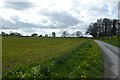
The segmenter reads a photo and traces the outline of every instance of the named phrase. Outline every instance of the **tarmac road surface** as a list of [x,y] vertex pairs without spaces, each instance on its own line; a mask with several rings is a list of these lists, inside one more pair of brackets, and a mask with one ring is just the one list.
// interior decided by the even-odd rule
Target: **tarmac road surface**
[[94,41],[99,45],[102,50],[104,54],[104,78],[119,78],[120,80],[120,69],[119,71],[120,67],[120,48],[114,46],[104,42],[97,40]]

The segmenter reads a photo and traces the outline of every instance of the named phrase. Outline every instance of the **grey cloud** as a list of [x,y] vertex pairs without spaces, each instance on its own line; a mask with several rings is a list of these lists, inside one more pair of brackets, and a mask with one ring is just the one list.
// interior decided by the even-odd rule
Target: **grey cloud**
[[97,16],[94,18],[98,19],[96,18],[103,18],[107,17],[112,18],[116,18],[117,17],[118,9],[116,8],[118,8],[117,4],[119,4],[115,2],[113,3],[109,3],[111,2],[107,3],[101,4],[101,6],[94,6],[89,8],[88,11],[89,12],[91,16]]
[[14,19],[15,24],[8,20],[6,20],[2,18],[1,19],[2,23],[1,26],[2,24],[2,29],[20,29],[24,31],[28,31],[32,30],[32,28],[36,25],[33,24],[20,22],[16,19]]
[[90,12],[92,10],[93,12],[93,10],[97,12],[98,11],[99,12],[103,12],[104,11],[108,12],[108,6],[106,5],[101,6],[103,7],[94,7],[90,8]]
[[[39,14],[43,14],[45,16],[49,17],[52,21],[54,23],[58,26],[56,27],[63,27],[61,28],[65,27],[74,26],[80,23],[80,21],[76,18],[66,12],[53,12],[51,13],[47,11],[44,11]],[[56,22],[57,22],[57,23],[56,24]]]
[[20,17],[16,15],[14,15],[10,16],[11,19],[16,22],[17,21],[21,18]]
[[33,3],[29,2],[6,2],[4,6],[6,8],[11,8],[17,10],[27,9],[28,8],[33,7]]
[[8,30],[9,29],[19,29],[24,31],[25,32],[35,32],[36,30],[34,29],[55,29],[57,28],[53,25],[48,25],[38,24],[38,25],[31,23],[27,23],[21,22],[19,21],[19,17],[15,16],[12,16],[11,18],[15,23],[15,24],[8,20],[6,20],[0,17],[2,22],[1,26],[2,24],[2,29],[6,30],[4,29]]
[[17,29],[17,27],[12,25],[14,25],[15,24],[8,20],[5,20],[1,18],[2,24],[1,23],[2,29]]
[[103,5],[103,7],[93,7],[89,9],[88,10],[90,14],[94,16],[103,15],[108,15],[109,11],[108,10],[107,5]]

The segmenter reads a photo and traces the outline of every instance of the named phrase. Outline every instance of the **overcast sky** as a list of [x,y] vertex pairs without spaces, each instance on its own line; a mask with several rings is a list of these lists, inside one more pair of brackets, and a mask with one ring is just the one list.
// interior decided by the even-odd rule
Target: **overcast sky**
[[52,32],[56,32],[58,37],[59,36],[63,34],[61,33],[64,31],[66,31],[70,33],[78,31],[80,31],[84,34],[86,30],[86,29],[91,22],[95,22],[97,19],[102,18],[112,18],[110,19],[118,18],[118,0],[30,0],[26,0],[27,2],[21,0],[21,2],[18,2],[14,0],[4,0],[0,2],[0,27],[2,27],[2,31],[4,31],[8,33],[11,32],[19,32],[25,35],[29,35],[33,33],[36,33],[44,35],[46,33],[51,35]]

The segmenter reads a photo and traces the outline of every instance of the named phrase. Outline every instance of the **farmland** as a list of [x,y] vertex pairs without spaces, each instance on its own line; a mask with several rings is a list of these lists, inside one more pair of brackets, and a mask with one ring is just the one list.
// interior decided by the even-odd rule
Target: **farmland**
[[3,70],[3,77],[10,77],[15,78],[13,77],[20,78],[62,78],[60,77],[69,78],[98,78],[103,77],[103,56],[101,51],[96,43],[92,40],[81,38],[47,38],[29,37],[3,37],[2,40],[2,50]]

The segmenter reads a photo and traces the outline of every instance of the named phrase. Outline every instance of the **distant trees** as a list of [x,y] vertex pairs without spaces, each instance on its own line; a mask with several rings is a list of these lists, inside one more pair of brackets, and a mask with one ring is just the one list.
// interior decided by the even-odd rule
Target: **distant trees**
[[30,35],[32,36],[38,36],[38,34],[37,33],[33,33],[33,34]]
[[80,31],[69,33],[66,31],[64,31],[61,37],[82,37],[83,35],[81,31]]
[[[14,37],[14,36],[18,37],[23,36],[23,35],[17,32],[10,32],[9,34],[2,31],[0,34],[0,36],[9,36]],[[51,37],[47,35],[49,34],[47,34],[43,35],[45,36],[39,35],[36,33],[32,33],[30,36],[26,35],[26,37],[31,37],[29,36],[34,37]],[[52,37],[56,37],[56,33],[54,32],[52,32]]]
[[56,37],[56,33],[54,32],[52,32],[52,37]]
[[42,35],[39,35],[39,37],[42,37]]
[[[61,37],[82,37],[82,32],[81,31],[76,31],[76,32],[68,33],[67,31],[63,31],[62,36]],[[39,35],[37,33],[32,33],[31,35],[26,35],[26,37],[56,37],[56,33],[54,32],[51,33],[51,35],[50,34],[48,35],[48,34],[45,34],[44,36],[42,34],[41,35]],[[17,36],[17,37],[23,36],[23,35],[17,32],[10,32],[9,34],[6,33],[5,32],[1,32],[0,36],[11,36],[12,37],[13,36],[14,37],[14,36]],[[52,36],[51,35],[52,35]]]
[[45,34],[45,37],[48,37],[48,34]]
[[78,31],[77,30],[76,35],[77,37],[81,37],[82,36],[82,32]]
[[4,32],[1,32],[1,36],[22,36],[22,34],[16,32],[12,32],[8,34]]
[[1,32],[1,36],[8,36],[8,34],[4,32]]
[[114,35],[118,35],[120,31],[119,26],[120,28],[120,23],[119,25],[120,21],[116,19],[113,19],[113,20],[106,18],[102,19],[98,19],[97,22],[93,23],[90,24],[86,32],[87,33],[88,33],[94,37],[105,37]]
[[22,34],[16,32],[12,32],[8,35],[11,36],[22,36]]
[[67,31],[64,31],[62,35],[62,37],[66,37],[67,35]]

